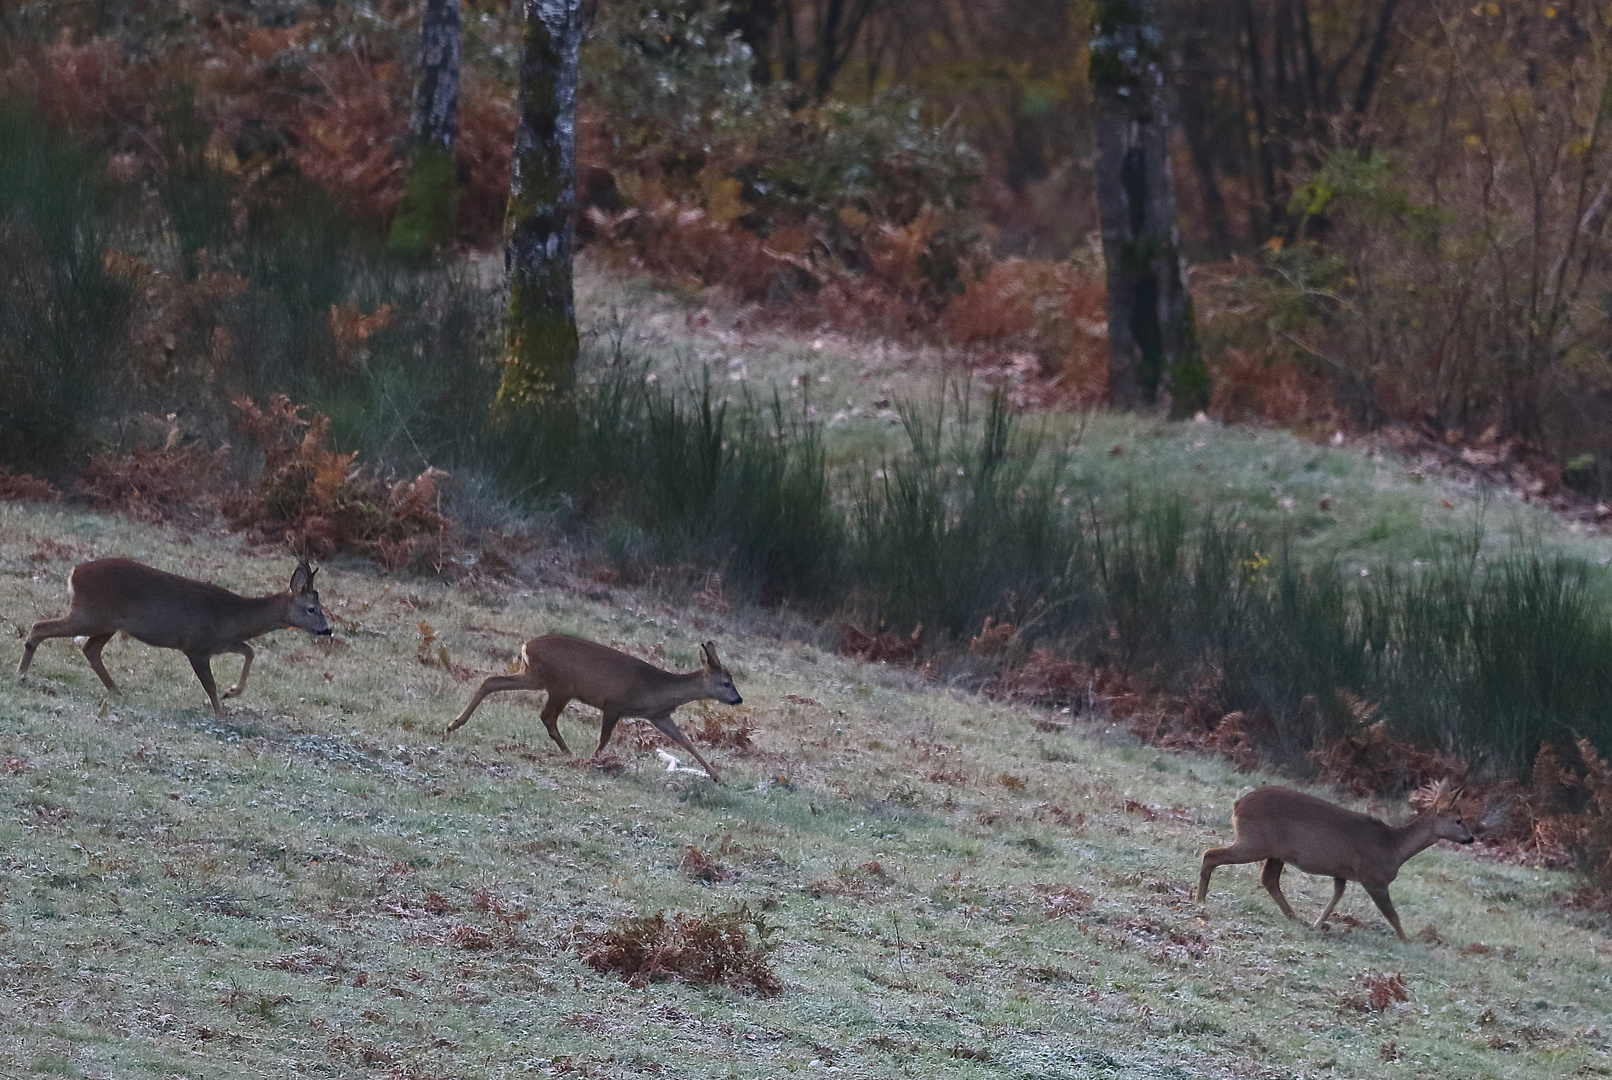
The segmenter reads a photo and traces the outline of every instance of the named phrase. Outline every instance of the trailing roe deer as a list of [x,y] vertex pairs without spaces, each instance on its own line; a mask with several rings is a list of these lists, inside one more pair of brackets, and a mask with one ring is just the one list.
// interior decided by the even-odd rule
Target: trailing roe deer
[[605,749],[620,718],[643,718],[694,756],[714,781],[720,782],[719,775],[671,720],[672,710],[694,700],[713,699],[732,706],[743,703],[729,671],[719,662],[713,641],[701,645],[703,669],[685,674],[670,673],[605,645],[566,635],[552,634],[529,640],[520,650],[524,668],[522,674],[490,677],[483,682],[460,715],[446,728],[445,737],[465,724],[487,694],[511,690],[543,690],[549,696],[539,716],[553,741],[566,753],[571,753],[558,728],[558,717],[573,698],[603,711],[602,726],[595,758]]
[[1348,881],[1359,881],[1403,941],[1407,939],[1387,890],[1403,863],[1442,838],[1466,845],[1474,840],[1454,804],[1461,791],[1442,781],[1422,793],[1423,809],[1409,822],[1398,827],[1287,788],[1268,786],[1251,792],[1235,802],[1232,819],[1237,838],[1233,845],[1208,849],[1203,856],[1197,900],[1205,901],[1212,870],[1221,865],[1264,861],[1262,883],[1289,920],[1297,918],[1279,887],[1284,864],[1290,863],[1307,873],[1332,876],[1336,887],[1331,901],[1313,925],[1319,930],[1338,904]]
[[70,610],[64,618],[37,621],[27,638],[17,677],[25,677],[38,644],[50,638],[86,636],[83,651],[93,670],[110,691],[118,691],[102,662],[101,650],[118,630],[151,646],[180,650],[187,656],[216,713],[223,713],[209,663],[213,655],[231,651],[244,657],[240,680],[223,695],[226,699],[241,694],[255,654],[246,640],[281,628],[299,628],[323,637],[331,634],[314,588],[315,570],[302,560],[293,575],[287,592],[245,598],[218,586],[174,575],[125,559],[104,559],[80,564],[69,575]]

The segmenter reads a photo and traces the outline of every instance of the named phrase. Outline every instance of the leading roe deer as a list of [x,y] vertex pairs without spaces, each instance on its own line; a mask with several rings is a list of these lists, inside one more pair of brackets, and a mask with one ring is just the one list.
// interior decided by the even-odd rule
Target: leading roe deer
[[1205,901],[1212,870],[1221,865],[1264,861],[1262,883],[1288,919],[1298,919],[1279,887],[1284,864],[1289,863],[1308,873],[1334,877],[1335,893],[1313,928],[1320,929],[1333,911],[1351,880],[1360,882],[1402,940],[1407,939],[1387,890],[1403,863],[1442,838],[1466,845],[1474,841],[1455,804],[1460,792],[1442,781],[1421,793],[1422,809],[1411,821],[1399,827],[1284,787],[1266,786],[1244,796],[1235,803],[1232,818],[1237,840],[1231,846],[1208,849],[1203,856],[1197,900]]
[[531,639],[520,649],[524,670],[521,674],[490,677],[483,682],[460,715],[446,727],[444,737],[465,724],[487,694],[510,690],[545,690],[549,696],[539,716],[552,739],[564,753],[571,753],[558,728],[558,717],[572,698],[603,711],[600,739],[594,758],[604,751],[620,718],[647,718],[657,729],[692,754],[714,781],[721,783],[719,775],[671,720],[672,710],[694,700],[713,699],[732,706],[743,703],[729,671],[719,662],[713,641],[701,645],[703,669],[685,674],[670,673],[605,645],[566,635],[553,634]]
[[104,559],[80,564],[69,574],[70,609],[66,617],[35,622],[27,638],[17,677],[25,677],[38,644],[50,638],[86,636],[83,651],[93,670],[110,691],[118,691],[101,660],[102,647],[120,630],[153,647],[180,650],[187,656],[216,713],[223,714],[210,666],[212,655],[231,651],[244,657],[240,680],[223,695],[226,699],[241,694],[255,654],[246,640],[281,628],[299,628],[320,636],[331,635],[314,588],[315,570],[302,560],[293,575],[287,592],[245,598],[218,586],[174,575],[125,559]]

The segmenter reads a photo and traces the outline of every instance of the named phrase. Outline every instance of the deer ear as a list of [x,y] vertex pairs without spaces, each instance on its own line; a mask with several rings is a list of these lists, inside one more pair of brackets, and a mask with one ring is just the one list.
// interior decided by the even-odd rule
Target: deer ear
[[701,654],[707,670],[712,671],[721,670],[722,666],[717,656],[714,642],[709,641],[701,645]]
[[289,590],[294,595],[302,594],[311,591],[315,571],[311,569],[307,562],[303,561],[299,563],[291,579]]

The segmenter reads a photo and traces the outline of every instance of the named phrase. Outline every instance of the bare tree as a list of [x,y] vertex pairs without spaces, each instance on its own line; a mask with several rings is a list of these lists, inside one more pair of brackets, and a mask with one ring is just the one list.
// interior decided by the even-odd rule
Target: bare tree
[[497,398],[505,407],[537,404],[571,392],[578,349],[572,266],[576,213],[575,115],[580,41],[583,29],[582,0],[525,0],[525,23],[518,95],[519,119],[514,142],[511,191],[506,216],[506,274],[509,290],[504,372]]
[[[759,85],[770,81],[771,38],[775,26],[781,38],[777,49],[784,80],[796,86],[790,105],[797,108],[810,103],[821,104],[831,95],[836,77],[854,54],[864,28],[880,6],[879,0],[790,0],[750,0],[731,10],[730,23],[740,31],[759,59],[765,50],[769,65],[768,76],[756,78]],[[810,78],[802,80],[803,64],[810,64]]]
[[1169,395],[1173,415],[1188,414],[1207,405],[1209,378],[1197,343],[1191,299],[1185,288],[1176,217],[1177,206],[1169,153],[1170,125],[1164,102],[1163,53],[1156,0],[1105,0],[1099,3],[1091,49],[1091,76],[1096,99],[1098,197],[1108,286],[1109,402],[1121,408],[1151,406],[1162,390]]
[[412,158],[405,193],[394,219],[389,242],[391,249],[402,254],[424,256],[452,239],[457,205],[457,169],[454,154],[459,93],[461,32],[460,0],[426,0],[422,21],[421,46],[410,127]]

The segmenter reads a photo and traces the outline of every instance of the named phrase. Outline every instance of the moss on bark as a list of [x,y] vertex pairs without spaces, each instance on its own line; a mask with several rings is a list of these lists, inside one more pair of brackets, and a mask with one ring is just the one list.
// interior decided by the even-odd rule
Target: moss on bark
[[434,146],[418,148],[411,163],[404,194],[394,217],[388,241],[388,249],[395,254],[411,258],[423,258],[454,239],[458,203],[457,166],[451,153]]

